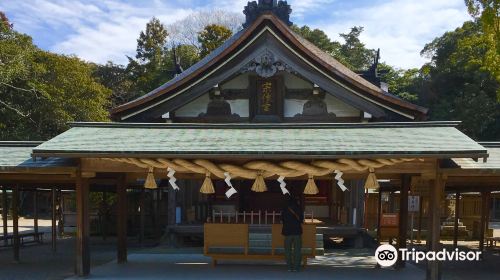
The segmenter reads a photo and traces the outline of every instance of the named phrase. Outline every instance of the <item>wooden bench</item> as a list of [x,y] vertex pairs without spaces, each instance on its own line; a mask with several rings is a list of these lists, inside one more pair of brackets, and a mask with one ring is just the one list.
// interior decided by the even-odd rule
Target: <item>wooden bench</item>
[[[44,232],[40,232],[36,233],[34,232],[31,232],[27,233],[19,233],[19,239],[20,245],[23,245],[31,243],[43,243],[43,240]],[[14,235],[10,234],[11,235],[4,236],[0,236],[0,245],[3,246],[3,241],[7,241],[7,246],[13,246],[14,239]],[[25,239],[30,238],[32,239],[27,240]]]
[[[206,223],[204,226],[204,255],[212,258],[212,265],[215,266],[218,260],[225,259],[251,259],[256,260],[279,259],[284,259],[284,236],[281,234],[282,224],[273,224],[271,232],[271,252],[268,254],[253,254],[249,253],[249,224],[228,224]],[[303,264],[306,265],[308,257],[315,257],[316,251],[316,225],[303,224],[302,244],[303,252]],[[280,253],[277,249],[283,249]],[[304,254],[304,250],[310,250]],[[218,251],[213,249],[219,249]]]

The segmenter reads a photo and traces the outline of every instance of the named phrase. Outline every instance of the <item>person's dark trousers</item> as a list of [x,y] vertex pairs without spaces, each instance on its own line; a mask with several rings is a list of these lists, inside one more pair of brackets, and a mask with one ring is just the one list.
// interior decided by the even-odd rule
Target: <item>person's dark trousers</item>
[[[301,252],[302,244],[301,235],[287,235],[289,236],[285,236],[285,242],[284,246],[285,252],[285,256],[287,264],[289,270],[293,270],[300,271],[301,267],[301,261],[302,257]],[[293,246],[293,251],[292,249]]]

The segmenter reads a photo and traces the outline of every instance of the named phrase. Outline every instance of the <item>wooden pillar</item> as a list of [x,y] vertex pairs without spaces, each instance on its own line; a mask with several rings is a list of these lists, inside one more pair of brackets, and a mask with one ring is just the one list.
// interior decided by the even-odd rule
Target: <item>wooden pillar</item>
[[[482,202],[481,219],[480,224],[479,249],[482,253],[484,250],[484,245],[485,231],[488,225],[489,220],[488,215],[489,217],[489,196],[490,192],[482,192],[481,194]],[[484,256],[483,252],[481,255]]]
[[33,193],[33,209],[34,227],[35,239],[38,243],[39,242],[38,231],[39,233],[38,216],[38,192],[36,188],[35,189]]
[[423,210],[424,210],[423,206],[424,200],[424,196],[420,196],[419,212],[418,221],[417,241],[417,243],[419,243],[421,242],[421,236],[422,224]]
[[155,207],[156,205],[155,212],[155,237],[159,239],[160,237],[161,239],[161,232],[160,228],[161,224],[161,193],[162,195],[161,190],[159,186],[158,189],[156,191],[156,202]]
[[[431,211],[428,213],[432,216],[431,239],[431,250],[437,253],[440,249],[440,222],[441,212],[440,205],[442,192],[444,191],[444,181],[442,177],[442,174],[438,173],[434,181],[434,185],[430,192],[431,196]],[[440,262],[436,260],[434,261],[428,261],[429,271],[428,279],[435,280],[441,279],[440,266]]]
[[12,191],[12,201],[11,205],[12,205],[13,227],[13,253],[14,261],[18,263],[20,259],[19,255],[20,245],[19,230],[18,223],[19,217],[18,213],[19,207],[18,208],[19,202],[19,187],[15,185]]
[[56,220],[57,214],[57,209],[56,204],[57,206],[56,192],[56,188],[52,188],[51,194],[52,196],[52,212],[51,231],[51,238],[52,252],[56,253],[57,228]]
[[[8,234],[8,211],[9,207],[8,206],[7,191],[7,187],[3,186],[2,191],[2,213],[3,231],[3,235],[5,238]],[[4,245],[7,246],[8,241],[6,237],[4,240]]]
[[57,210],[58,226],[58,232],[59,236],[62,236],[64,232],[63,212],[63,198],[62,191],[60,188],[58,191],[58,202],[57,206],[58,212]]
[[122,175],[118,180],[116,188],[117,194],[117,263],[123,263],[127,262],[127,204],[127,200],[126,191],[127,187],[126,176]]
[[103,240],[106,240],[107,238],[107,228],[108,216],[107,218],[108,210],[107,197],[107,193],[105,190],[103,193],[102,191],[101,214],[101,232]]
[[457,191],[455,195],[455,208],[454,227],[454,232],[453,247],[456,248],[457,248],[458,244],[458,234],[459,216],[459,206],[460,196],[460,192]]
[[382,191],[379,187],[378,199],[377,214],[377,241],[380,245],[381,236],[380,229],[381,218],[382,214]]
[[[399,215],[399,231],[398,244],[398,248],[406,248],[407,239],[408,217],[408,194],[410,187],[410,181],[411,177],[407,175],[402,175],[401,180],[400,197],[400,201],[399,206],[400,204]],[[398,260],[397,267],[400,268],[405,267],[405,261],[402,260],[401,254]]]
[[142,188],[141,190],[139,203],[140,215],[140,222],[139,241],[141,247],[142,247],[144,239],[145,219],[145,188]]
[[169,187],[168,190],[168,206],[167,204],[168,210],[167,209],[168,214],[168,218],[167,219],[168,225],[175,225],[176,215],[176,195],[177,193],[173,188]]
[[76,187],[77,224],[76,237],[76,274],[79,276],[87,276],[90,272],[90,254],[89,241],[90,237],[89,210],[89,186],[88,179],[81,176],[81,170],[77,170]]

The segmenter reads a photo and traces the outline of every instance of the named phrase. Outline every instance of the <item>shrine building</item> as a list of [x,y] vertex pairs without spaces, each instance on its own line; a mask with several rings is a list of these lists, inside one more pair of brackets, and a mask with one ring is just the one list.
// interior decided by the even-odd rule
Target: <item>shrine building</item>
[[[380,80],[376,65],[362,74],[354,72],[292,30],[290,18],[291,8],[286,1],[250,1],[243,11],[246,17],[243,28],[210,54],[166,83],[143,96],[112,109],[110,113],[113,122],[93,123],[72,123],[69,130],[44,142],[0,142],[0,185],[4,187],[4,198],[10,190],[15,201],[21,192],[35,192],[49,188],[54,201],[60,201],[60,223],[74,224],[76,232],[76,272],[80,277],[90,273],[90,238],[99,210],[88,203],[90,192],[116,196],[116,204],[103,206],[114,214],[107,216],[107,235],[117,235],[117,260],[121,263],[127,262],[127,240],[131,235],[172,242],[198,235],[205,247],[205,254],[214,258],[214,264],[228,255],[255,258],[278,255],[276,242],[268,251],[252,250],[249,232],[274,232],[287,196],[291,195],[300,198],[307,225],[311,225],[312,250],[309,254],[318,254],[323,240],[317,240],[315,235],[352,239],[352,246],[363,247],[369,231],[376,231],[375,242],[395,239],[397,247],[406,247],[409,234],[408,196],[420,196],[420,229],[426,231],[429,250],[438,250],[446,194],[483,193],[485,206],[500,183],[500,155],[497,143],[478,143],[457,129],[458,122],[426,121],[428,110],[391,94]],[[437,260],[428,263],[430,279],[439,279],[439,266]],[[227,246],[244,248],[241,252],[210,251],[212,247]],[[486,212],[480,212],[482,238],[487,230]],[[65,192],[75,194],[76,203],[63,205]],[[225,244],[215,235],[234,236],[234,244]],[[13,246],[19,259],[19,243]]]

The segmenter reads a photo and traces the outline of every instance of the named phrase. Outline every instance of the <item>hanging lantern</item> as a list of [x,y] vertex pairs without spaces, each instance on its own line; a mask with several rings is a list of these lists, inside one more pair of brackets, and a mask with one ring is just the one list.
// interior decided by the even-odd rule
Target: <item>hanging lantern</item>
[[148,173],[144,184],[144,188],[149,189],[156,189],[157,187],[156,181],[154,177],[154,171],[153,167],[149,167],[148,169]]
[[380,187],[376,176],[373,168],[369,168],[369,173],[365,182],[365,186],[364,184],[365,189],[379,189]]
[[263,192],[267,191],[267,187],[266,186],[265,181],[262,175],[263,171],[259,171],[255,181],[252,186],[251,190],[255,192]]
[[215,190],[212,182],[210,177],[210,173],[208,172],[207,171],[205,179],[200,189],[200,193],[207,194],[211,194],[215,193]]
[[309,175],[309,178],[306,185],[303,193],[313,195],[319,193],[319,191],[317,186],[315,183],[312,175]]

